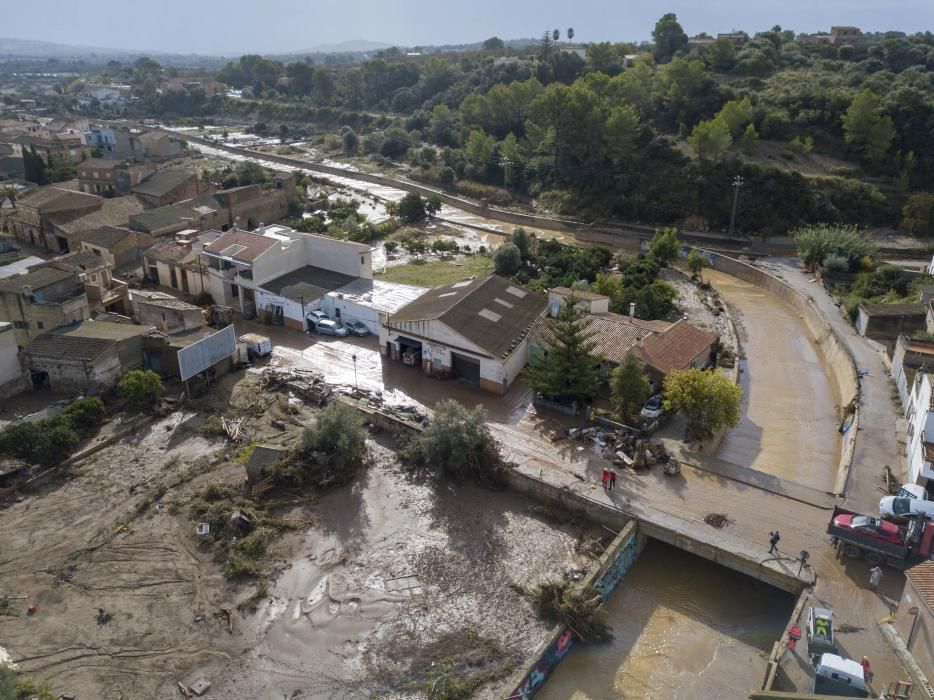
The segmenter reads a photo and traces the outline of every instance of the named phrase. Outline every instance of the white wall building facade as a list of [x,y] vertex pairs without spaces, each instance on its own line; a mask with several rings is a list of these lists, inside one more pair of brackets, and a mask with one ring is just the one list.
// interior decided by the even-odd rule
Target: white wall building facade
[[908,476],[908,483],[916,483],[930,487],[934,484],[934,411],[931,374],[920,371],[916,374],[906,414],[908,426],[906,453]]

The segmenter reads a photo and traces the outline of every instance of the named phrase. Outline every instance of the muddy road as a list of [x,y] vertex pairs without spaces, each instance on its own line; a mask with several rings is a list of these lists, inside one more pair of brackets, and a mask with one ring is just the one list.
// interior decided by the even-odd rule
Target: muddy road
[[837,429],[837,392],[829,377],[821,351],[811,339],[807,329],[792,309],[770,293],[749,283],[713,270],[707,270],[704,276],[734,313],[743,353],[740,378],[745,395],[741,425],[727,432],[716,456],[721,459],[824,491],[832,491],[836,477],[842,440]]

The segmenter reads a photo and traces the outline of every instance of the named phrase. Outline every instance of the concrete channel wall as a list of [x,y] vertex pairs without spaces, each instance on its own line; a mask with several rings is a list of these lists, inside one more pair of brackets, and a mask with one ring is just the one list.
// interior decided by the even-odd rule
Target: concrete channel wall
[[[507,686],[511,691],[507,698],[511,700],[527,700],[535,695],[560,662],[570,651],[578,639],[573,630],[563,625],[556,625],[550,634],[535,650],[521,669],[511,677]],[[638,535],[636,523],[630,520],[621,530],[600,559],[599,564],[580,581],[580,585],[594,587],[605,602],[635,562],[645,545],[645,539]]]
[[811,298],[804,295],[774,275],[739,260],[714,252],[698,249],[710,259],[712,268],[743,280],[764,289],[788,304],[798,313],[823,355],[832,382],[838,394],[841,408],[841,420],[843,408],[853,403],[854,409],[853,420],[845,431],[834,490],[835,495],[842,495],[853,457],[859,420],[859,384],[855,361],[843,338],[825,321]]

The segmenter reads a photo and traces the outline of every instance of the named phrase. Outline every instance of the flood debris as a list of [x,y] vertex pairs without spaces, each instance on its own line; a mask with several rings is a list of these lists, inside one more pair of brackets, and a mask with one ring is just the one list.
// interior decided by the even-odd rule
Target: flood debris
[[704,522],[709,525],[716,528],[721,529],[730,525],[735,521],[727,515],[722,513],[709,513],[704,518]]
[[553,580],[540,583],[528,593],[532,600],[540,617],[551,622],[565,624],[583,641],[606,641],[612,637],[612,630],[602,615],[603,599],[597,590],[590,586],[582,587],[567,581],[557,581]]

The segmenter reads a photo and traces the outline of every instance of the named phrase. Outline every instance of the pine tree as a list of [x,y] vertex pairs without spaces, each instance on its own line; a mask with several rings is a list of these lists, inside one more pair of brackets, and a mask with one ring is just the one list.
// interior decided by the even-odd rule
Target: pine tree
[[625,422],[631,421],[637,417],[642,406],[651,394],[651,386],[643,371],[642,363],[631,352],[626,355],[624,362],[616,367],[611,374],[610,385],[611,394],[610,402],[617,415]]
[[584,404],[596,394],[600,381],[600,357],[595,354],[596,344],[592,339],[596,334],[589,329],[590,319],[574,306],[573,296],[554,318],[546,320],[544,337],[548,347],[545,354],[534,359],[525,370],[525,379],[533,389],[550,399],[562,402]]

